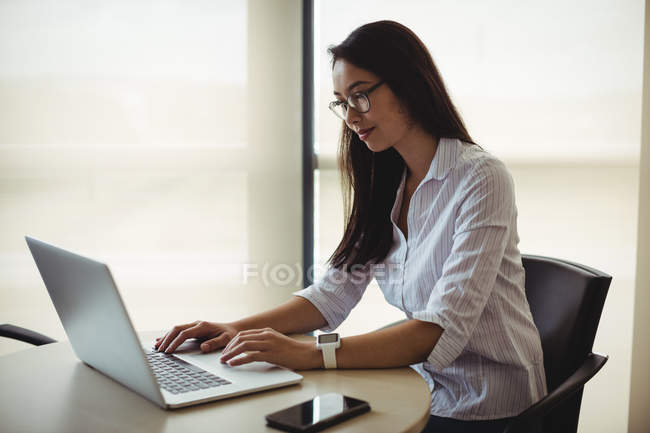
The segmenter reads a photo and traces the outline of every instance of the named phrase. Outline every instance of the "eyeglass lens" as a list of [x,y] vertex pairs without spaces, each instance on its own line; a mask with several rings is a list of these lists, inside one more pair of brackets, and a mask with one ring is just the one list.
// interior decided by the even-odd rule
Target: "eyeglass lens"
[[360,113],[364,113],[369,111],[369,101],[366,95],[362,93],[355,93],[357,94],[350,95],[345,103],[331,104],[330,107],[335,114],[339,117],[345,120],[347,114],[347,110],[348,106],[356,111]]

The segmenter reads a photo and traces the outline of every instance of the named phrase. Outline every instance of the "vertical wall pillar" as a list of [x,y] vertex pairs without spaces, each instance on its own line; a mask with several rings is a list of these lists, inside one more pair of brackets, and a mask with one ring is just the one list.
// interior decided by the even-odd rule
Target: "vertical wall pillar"
[[292,0],[248,0],[248,142],[251,161],[248,180],[248,202],[249,264],[256,266],[260,274],[251,280],[245,289],[249,291],[248,304],[252,312],[270,308],[287,299],[292,291],[302,287],[302,279],[296,269],[302,263],[302,94],[301,90],[302,70],[302,3]]
[[628,426],[628,432],[633,433],[642,433],[647,432],[650,425],[650,412],[647,405],[650,400],[650,338],[648,334],[650,330],[650,180],[650,0],[646,0],[645,14],[644,43],[642,127],[640,165],[639,205],[636,276],[634,311],[630,399]]

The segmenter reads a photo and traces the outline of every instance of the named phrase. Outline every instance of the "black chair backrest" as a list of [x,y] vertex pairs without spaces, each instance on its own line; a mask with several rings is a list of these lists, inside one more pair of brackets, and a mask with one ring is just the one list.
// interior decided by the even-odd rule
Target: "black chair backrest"
[[[540,333],[543,351],[547,385],[549,390],[553,390],[577,369],[591,351],[605,300],[611,280],[611,276],[585,266],[553,258],[527,255],[523,255],[522,260],[526,273],[525,289],[534,321]],[[576,432],[577,428],[582,391],[552,410],[544,419],[544,431]]]

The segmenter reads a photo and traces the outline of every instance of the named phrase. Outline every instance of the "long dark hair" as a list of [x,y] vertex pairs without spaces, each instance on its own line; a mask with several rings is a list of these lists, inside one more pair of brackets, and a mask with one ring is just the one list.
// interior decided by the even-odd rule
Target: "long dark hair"
[[[419,38],[408,28],[394,21],[379,21],[361,26],[355,30],[340,44],[329,48],[333,66],[337,60],[343,60],[373,73],[383,80],[406,108],[411,119],[433,137],[457,138],[466,142],[473,142],[450,98],[440,75],[428,50]],[[347,220],[343,238],[330,259],[330,265],[339,268],[380,262],[387,256],[392,244],[392,226],[390,215],[404,168],[404,161],[394,148],[374,153],[359,139],[358,135],[343,123],[338,156],[338,161],[342,179],[345,212]]]

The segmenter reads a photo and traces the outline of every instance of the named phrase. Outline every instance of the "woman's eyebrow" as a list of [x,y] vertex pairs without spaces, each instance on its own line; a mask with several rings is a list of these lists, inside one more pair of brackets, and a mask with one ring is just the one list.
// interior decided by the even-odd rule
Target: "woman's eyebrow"
[[[363,84],[371,83],[369,81],[365,81],[359,80],[350,84],[347,89],[349,93],[354,87]],[[333,91],[334,95],[339,95],[340,97],[340,93],[336,91]]]

